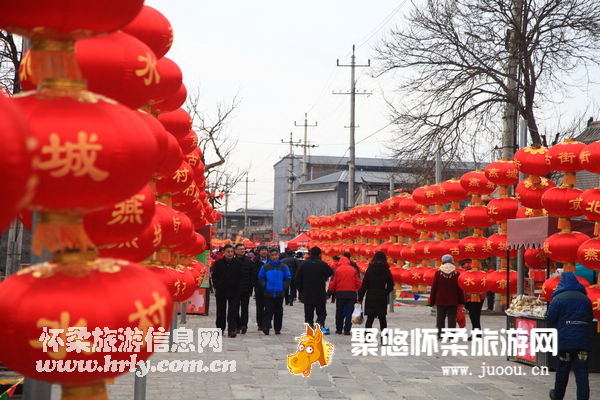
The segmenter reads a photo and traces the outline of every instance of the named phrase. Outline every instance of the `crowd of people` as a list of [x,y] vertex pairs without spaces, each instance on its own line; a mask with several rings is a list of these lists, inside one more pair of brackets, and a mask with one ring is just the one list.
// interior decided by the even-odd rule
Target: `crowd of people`
[[386,315],[389,294],[395,287],[386,257],[383,252],[376,253],[362,279],[357,266],[348,252],[337,258],[330,265],[322,260],[320,247],[312,247],[306,259],[303,253],[287,249],[282,255],[277,248],[269,249],[263,245],[257,247],[255,252],[249,253],[242,243],[234,245],[225,245],[211,267],[211,280],[216,300],[216,326],[232,338],[248,331],[250,298],[255,299],[257,329],[268,336],[272,328],[277,335],[281,333],[283,322],[283,303],[291,307],[298,298],[303,304],[305,322],[311,326],[318,323],[324,334],[331,334],[326,324],[326,304],[328,299],[336,300],[335,333],[350,335],[354,304],[365,302],[366,328],[371,327],[375,318],[379,318],[381,330],[387,326]]

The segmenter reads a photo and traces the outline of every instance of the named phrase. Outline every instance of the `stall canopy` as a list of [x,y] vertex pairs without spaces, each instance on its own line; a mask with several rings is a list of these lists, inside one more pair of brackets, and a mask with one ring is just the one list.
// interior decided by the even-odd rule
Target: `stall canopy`
[[[507,246],[509,249],[528,248],[541,248],[546,238],[555,233],[559,232],[558,226],[558,218],[554,217],[537,217],[533,218],[512,219],[507,221]],[[594,227],[594,223],[590,221],[572,219],[571,224],[572,230],[593,236]]]
[[308,245],[311,239],[310,238],[306,233],[301,233],[296,237],[287,242],[287,247],[293,250],[296,250],[301,247],[308,247]]

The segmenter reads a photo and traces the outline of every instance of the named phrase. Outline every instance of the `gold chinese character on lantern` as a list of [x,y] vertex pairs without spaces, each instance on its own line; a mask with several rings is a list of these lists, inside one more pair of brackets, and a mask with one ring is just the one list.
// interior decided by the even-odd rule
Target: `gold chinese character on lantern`
[[130,314],[128,318],[129,323],[139,321],[137,327],[142,331],[145,336],[149,328],[153,326],[159,326],[166,327],[166,315],[165,310],[166,302],[166,298],[160,296],[157,292],[153,292],[152,297],[154,301],[149,307],[144,307],[144,305],[141,301],[137,300],[133,303],[136,309],[136,312]]
[[590,162],[589,157],[591,155],[590,151],[584,150],[579,155],[580,162],[583,164],[586,164]]
[[600,214],[600,201],[596,200],[591,200],[593,201],[589,202],[586,208],[586,211],[591,212],[598,214]]
[[568,152],[560,152],[558,158],[561,164],[572,164],[576,156],[574,153]]
[[180,218],[176,217],[178,216],[173,216],[173,220],[174,230],[175,233],[178,233],[180,228],[181,222]]
[[480,179],[478,178],[470,178],[469,181],[468,186],[471,187],[479,187],[480,181]]
[[161,224],[155,224],[154,227],[154,237],[152,242],[152,246],[156,248],[161,244],[162,240],[162,229],[160,225]]
[[471,286],[475,284],[473,278],[469,277],[467,277],[466,279],[465,277],[464,284],[466,286]]
[[184,183],[187,182],[188,178],[188,170],[185,168],[181,169],[176,170],[173,176],[173,180],[174,180],[180,183]]
[[488,205],[488,214],[494,215],[498,215],[498,207],[494,205]]
[[[67,333],[70,327],[87,327],[87,323],[85,319],[80,318],[75,324],[71,324],[71,317],[69,312],[62,311],[58,320],[51,320],[44,318],[37,319],[36,327],[54,329],[60,331],[56,337],[57,346],[55,346],[56,351],[52,350],[46,345],[47,349],[47,353],[50,358],[57,359],[64,359],[67,355],[67,350],[66,346],[67,342]],[[29,340],[30,346],[37,349],[44,349],[45,344],[41,337],[40,339]]]
[[571,210],[581,210],[581,204],[582,200],[581,198],[577,198],[575,199],[569,200]]
[[584,249],[584,261],[600,261],[600,258],[598,253],[600,252],[598,249],[592,248],[586,248],[588,249]]
[[139,77],[143,77],[144,83],[147,86],[153,84],[158,84],[160,81],[160,75],[156,67],[157,63],[155,56],[147,52],[145,56],[138,56],[138,61],[145,63],[144,67],[140,69],[135,70],[135,74]]
[[448,218],[446,221],[446,225],[449,227],[453,227],[457,221],[457,220],[452,218]]
[[142,204],[145,199],[145,195],[137,194],[122,202],[116,204],[111,215],[114,218],[106,224],[108,225],[119,224],[123,224],[127,223],[134,224],[134,223],[141,224],[143,223],[142,218],[143,213]]
[[509,178],[515,179],[518,178],[518,170],[514,169],[509,169],[511,170],[507,170],[505,174],[506,177]]
[[473,243],[466,243],[465,246],[465,251],[468,252],[474,252],[475,250],[475,244]]
[[93,133],[89,135],[82,131],[78,133],[76,144],[68,141],[61,145],[61,139],[59,135],[55,133],[49,135],[49,144],[42,147],[41,152],[43,158],[45,154],[51,157],[44,161],[40,160],[36,162],[36,167],[41,170],[50,170],[50,176],[58,178],[63,177],[70,173],[77,177],[88,175],[95,181],[102,181],[109,177],[109,173],[98,168],[95,165],[98,153],[104,147],[100,144],[96,143],[98,139],[97,135]]
[[498,168],[488,168],[487,170],[489,177],[498,178],[498,174],[499,170]]

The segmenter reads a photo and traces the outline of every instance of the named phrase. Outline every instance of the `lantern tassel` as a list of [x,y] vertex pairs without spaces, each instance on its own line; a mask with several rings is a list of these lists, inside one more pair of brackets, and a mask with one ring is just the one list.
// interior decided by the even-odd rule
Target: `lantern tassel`
[[88,383],[80,385],[62,384],[62,391],[61,400],[108,400],[108,396],[106,390],[105,381],[100,382]]
[[40,256],[44,247],[53,253],[76,249],[82,252],[88,252],[88,250],[95,249],[95,245],[91,241],[84,230],[82,216],[80,215],[66,215],[55,213],[40,213],[34,235],[32,239],[32,250],[36,255]]

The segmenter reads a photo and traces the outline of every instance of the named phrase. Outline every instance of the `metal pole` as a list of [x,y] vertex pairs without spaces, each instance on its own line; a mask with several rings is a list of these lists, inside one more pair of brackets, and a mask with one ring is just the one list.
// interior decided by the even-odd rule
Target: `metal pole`
[[178,312],[178,307],[179,303],[175,301],[174,305],[174,309],[171,326],[170,325],[169,340],[169,351],[171,351],[173,347],[174,343],[174,330],[177,329],[178,323],[178,318],[177,320]]
[[138,365],[138,367],[136,367],[136,371],[134,381],[134,400],[145,400],[146,398],[146,380],[147,374],[142,377],[138,376],[138,372],[141,373],[141,369]]
[[185,303],[181,303],[181,318],[180,320],[181,324],[186,324],[187,322],[187,302],[183,302]]
[[436,152],[435,176],[436,183],[441,183],[443,178],[442,177],[442,163],[441,152],[439,148]]
[[349,150],[348,179],[348,208],[352,208],[355,204],[354,200],[355,170],[355,96],[356,92],[355,81],[355,47],[354,44],[352,48],[351,65],[351,83],[350,94],[351,98],[350,115],[350,139]]
[[247,227],[248,223],[248,172],[246,172],[245,185],[245,197],[244,218],[244,235],[248,235]]
[[226,178],[225,191],[225,211],[223,219],[224,219],[225,223],[224,230],[225,238],[227,238],[228,232],[228,215],[227,217],[228,211],[228,201],[229,193],[228,178]]
[[294,159],[293,152],[293,146],[294,144],[293,139],[293,135],[294,134],[290,133],[290,150],[289,155],[288,178],[288,197],[287,220],[287,225],[291,230],[293,223],[293,219],[292,221],[293,215],[293,163]]
[[[524,249],[520,248],[518,251],[517,266],[517,283],[518,281],[517,290],[517,294],[524,294],[524,280],[525,276],[524,272]],[[520,138],[519,143],[521,147],[525,147],[527,139],[527,125],[525,120],[522,120],[521,123]],[[521,180],[525,179],[525,174],[520,173],[519,179]]]
[[394,195],[394,176],[392,175],[390,175],[389,180],[389,198],[392,198]]

